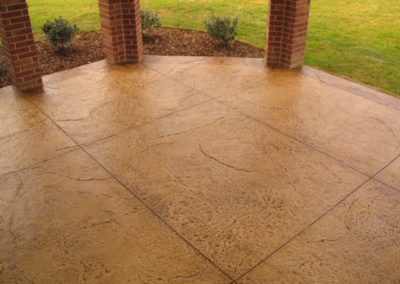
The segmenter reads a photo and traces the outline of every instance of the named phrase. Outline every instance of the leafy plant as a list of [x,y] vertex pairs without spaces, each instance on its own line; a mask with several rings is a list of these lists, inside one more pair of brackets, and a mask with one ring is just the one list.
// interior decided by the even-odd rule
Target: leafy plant
[[42,30],[44,33],[50,44],[55,51],[64,51],[69,49],[71,42],[75,35],[79,31],[78,27],[74,24],[69,23],[69,22],[61,17],[54,19],[54,21],[48,21],[43,25]]
[[[7,68],[4,63],[3,60],[0,59],[0,77],[1,77],[6,76],[7,74]],[[0,39],[0,49],[3,48],[3,44],[1,38]],[[0,82],[1,82],[1,78],[0,78]]]
[[141,19],[143,32],[153,28],[157,28],[162,26],[162,24],[160,16],[158,14],[148,10],[141,10]]
[[205,22],[205,26],[209,35],[216,40],[222,43],[226,47],[228,47],[231,41],[235,39],[238,31],[238,26],[239,20],[238,16],[232,19],[228,16],[221,17],[214,17],[206,21]]
[[7,73],[7,69],[5,65],[4,67],[1,62],[0,64],[0,77],[5,76],[6,76],[8,72]]

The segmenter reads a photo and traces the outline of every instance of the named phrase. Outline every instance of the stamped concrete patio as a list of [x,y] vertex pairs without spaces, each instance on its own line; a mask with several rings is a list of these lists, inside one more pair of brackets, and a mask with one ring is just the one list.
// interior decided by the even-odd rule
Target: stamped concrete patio
[[400,283],[400,100],[307,67],[302,72],[266,69],[262,60],[183,57],[147,57],[142,65],[112,66],[102,61],[72,70],[44,77],[44,90],[29,94],[19,93],[10,87],[0,90],[0,283],[19,283],[167,283]]

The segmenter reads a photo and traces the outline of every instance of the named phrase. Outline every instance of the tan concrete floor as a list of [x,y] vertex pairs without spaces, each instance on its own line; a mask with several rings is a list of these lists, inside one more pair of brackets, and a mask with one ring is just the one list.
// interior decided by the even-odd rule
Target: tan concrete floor
[[45,77],[45,89],[31,94],[19,94],[10,87],[0,90],[0,283],[224,283],[400,283],[400,100],[307,67],[301,72],[266,69],[262,60],[183,57],[147,57],[143,65],[113,66],[100,62]]

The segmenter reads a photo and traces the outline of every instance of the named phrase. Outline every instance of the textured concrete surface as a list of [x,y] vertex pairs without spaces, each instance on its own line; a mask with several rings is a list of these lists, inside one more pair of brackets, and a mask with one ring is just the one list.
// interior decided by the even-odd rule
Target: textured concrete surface
[[0,272],[0,283],[171,283],[400,283],[400,124],[400,100],[308,67],[299,72],[266,69],[262,60],[189,57],[146,57],[142,65],[111,66],[102,61],[45,77],[43,90],[28,94],[17,93],[11,87],[0,89]]

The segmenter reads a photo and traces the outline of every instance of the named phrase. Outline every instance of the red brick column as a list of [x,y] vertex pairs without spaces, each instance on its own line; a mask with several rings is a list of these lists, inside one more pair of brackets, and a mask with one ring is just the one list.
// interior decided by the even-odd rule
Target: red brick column
[[272,67],[291,68],[299,68],[303,65],[309,14],[310,0],[270,0],[269,15],[269,27],[267,39],[266,56],[267,65]]
[[104,49],[107,60],[112,64],[129,63],[136,63],[141,61],[143,57],[143,47],[139,0],[99,0],[101,18],[104,41]]
[[23,91],[33,89],[42,86],[41,74],[38,53],[34,40],[26,0],[0,0],[0,36],[3,42],[4,49],[3,50],[7,60],[7,65],[11,80],[14,86]]

